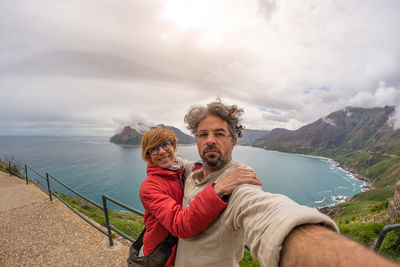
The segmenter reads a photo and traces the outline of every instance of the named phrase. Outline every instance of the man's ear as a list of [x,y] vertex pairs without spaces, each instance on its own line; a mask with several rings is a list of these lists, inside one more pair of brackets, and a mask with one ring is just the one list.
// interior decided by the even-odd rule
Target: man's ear
[[231,140],[233,141],[233,145],[234,147],[237,143],[237,138]]

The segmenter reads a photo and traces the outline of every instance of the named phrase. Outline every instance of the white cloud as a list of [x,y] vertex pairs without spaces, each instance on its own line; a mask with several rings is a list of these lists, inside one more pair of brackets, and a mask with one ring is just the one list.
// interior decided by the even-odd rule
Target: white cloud
[[396,131],[396,129],[400,129],[400,107],[398,106],[396,106],[394,114],[389,118],[389,122],[393,127]]
[[362,91],[357,93],[349,102],[350,105],[360,107],[366,107],[370,108],[375,107],[379,107],[387,105],[391,106],[395,106],[395,111],[393,115],[388,119],[395,129],[400,129],[400,89],[394,88],[396,87],[388,86],[385,81],[380,81],[377,89],[371,92],[367,91]]
[[385,81],[380,81],[379,86],[376,90],[371,92],[369,91],[361,91],[356,94],[349,102],[350,106],[365,107],[379,107],[387,105],[399,105],[400,101],[400,90],[390,86],[387,86]]
[[[397,105],[400,85],[400,29],[398,25],[399,2],[395,0],[371,1],[329,1],[305,0],[300,2],[287,0],[194,1],[108,1],[102,0],[42,1],[3,0],[0,4],[0,34],[4,37],[0,42],[0,93],[8,97],[7,102],[13,104],[0,106],[0,135],[22,131],[48,134],[61,132],[110,135],[119,127],[118,120],[128,121],[131,114],[138,115],[149,121],[174,125],[184,130],[183,116],[191,104],[204,104],[221,95],[227,102],[241,104],[246,110],[244,121],[248,128],[270,129],[280,127],[295,129],[349,105],[366,106]],[[257,107],[279,111],[279,115],[260,111]]]

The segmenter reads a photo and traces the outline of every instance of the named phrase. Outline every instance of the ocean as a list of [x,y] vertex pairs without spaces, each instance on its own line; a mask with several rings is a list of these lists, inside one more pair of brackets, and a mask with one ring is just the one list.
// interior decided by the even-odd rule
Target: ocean
[[[6,156],[12,156],[19,165],[27,164],[43,175],[47,172],[58,178],[66,184],[95,202],[102,203],[101,196],[105,194],[112,197],[137,209],[144,211],[138,194],[141,183],[146,176],[146,163],[142,160],[140,147],[126,147],[113,144],[108,141],[108,137],[10,137],[0,136],[0,156],[3,160]],[[252,167],[262,181],[264,191],[283,194],[301,204],[311,207],[320,207],[332,205],[342,202],[344,197],[349,197],[363,191],[364,182],[356,179],[352,174],[336,166],[333,161],[323,158],[284,153],[246,146],[236,146],[233,153],[233,160],[241,161]],[[189,146],[178,146],[177,152],[189,160],[199,160],[196,145]],[[55,191],[74,195],[52,180],[51,187]],[[39,177],[32,171],[28,171],[28,176],[34,180],[39,180],[41,184],[46,185],[46,181]]]

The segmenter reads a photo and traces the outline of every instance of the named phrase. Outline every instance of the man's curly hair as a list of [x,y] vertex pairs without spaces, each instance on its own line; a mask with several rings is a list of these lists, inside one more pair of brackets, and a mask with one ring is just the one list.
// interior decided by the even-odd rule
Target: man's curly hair
[[219,117],[228,123],[228,129],[234,140],[238,137],[242,137],[242,131],[244,130],[244,126],[241,123],[241,117],[244,111],[244,110],[236,105],[231,105],[231,106],[221,103],[221,99],[217,97],[217,100],[206,105],[208,106],[206,107],[198,105],[190,107],[188,113],[184,116],[184,121],[187,125],[187,129],[189,129],[194,135],[197,133],[199,122],[208,116],[211,115]]

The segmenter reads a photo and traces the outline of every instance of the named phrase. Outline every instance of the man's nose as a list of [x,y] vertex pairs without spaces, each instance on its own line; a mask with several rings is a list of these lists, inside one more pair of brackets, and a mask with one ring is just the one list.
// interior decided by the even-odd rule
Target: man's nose
[[207,137],[206,143],[208,144],[206,145],[215,144],[216,142],[216,140],[214,135],[213,134],[209,134]]

